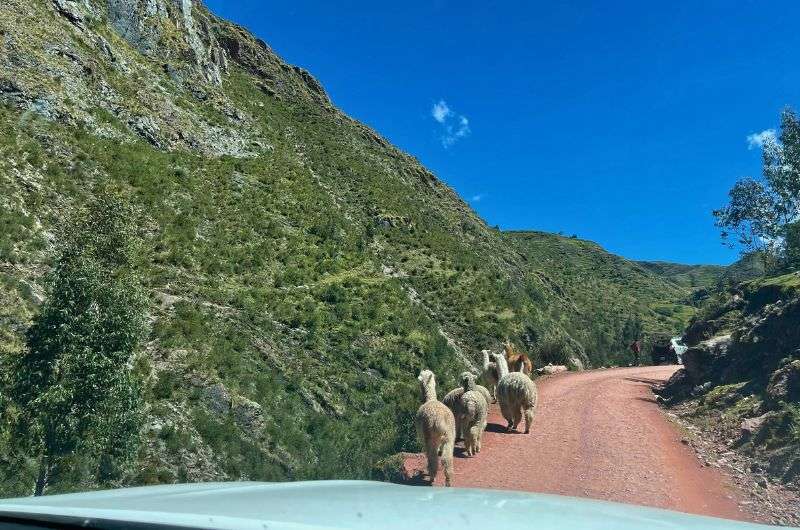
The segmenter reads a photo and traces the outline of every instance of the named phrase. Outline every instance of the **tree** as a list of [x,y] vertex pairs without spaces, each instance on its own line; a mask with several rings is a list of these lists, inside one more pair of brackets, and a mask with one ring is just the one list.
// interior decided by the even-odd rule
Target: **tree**
[[763,177],[759,179],[747,178],[739,180],[729,192],[730,201],[727,206],[713,212],[716,219],[716,225],[722,229],[722,238],[727,241],[731,231],[738,236],[738,243],[744,246],[745,252],[758,251],[769,260],[792,266],[792,255],[798,253],[798,238],[793,228],[800,219],[800,121],[792,110],[786,108],[781,115],[781,131],[778,139],[767,137],[763,145],[762,166]]
[[43,494],[59,464],[76,454],[93,459],[99,476],[114,468],[113,463],[127,459],[135,452],[140,424],[140,404],[139,389],[131,370],[133,356],[144,335],[146,304],[135,271],[140,246],[132,208],[116,196],[104,193],[79,210],[63,232],[55,266],[47,278],[47,298],[26,334],[26,347],[23,352],[6,358],[4,392],[17,411],[15,436],[39,467],[33,494]]

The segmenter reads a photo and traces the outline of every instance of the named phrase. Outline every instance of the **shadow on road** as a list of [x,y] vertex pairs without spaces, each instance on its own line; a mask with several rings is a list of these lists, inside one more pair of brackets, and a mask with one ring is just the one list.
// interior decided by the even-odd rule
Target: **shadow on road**
[[660,385],[664,381],[656,379],[641,378],[633,377],[625,377],[624,380],[627,381],[641,383],[652,386]]
[[[486,427],[485,431],[487,432],[500,433],[504,434],[508,433],[506,426],[495,423],[489,422]],[[513,431],[510,433],[513,434]]]

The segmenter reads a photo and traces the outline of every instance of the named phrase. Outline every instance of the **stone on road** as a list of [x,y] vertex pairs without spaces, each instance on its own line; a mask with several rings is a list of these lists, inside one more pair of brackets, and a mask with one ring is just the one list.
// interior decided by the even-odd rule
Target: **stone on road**
[[[678,366],[656,366],[575,372],[537,379],[539,400],[531,434],[505,433],[505,423],[496,404],[492,405],[481,453],[473,457],[465,458],[459,444],[456,449],[454,486],[518,490],[583,497],[658,507],[690,513],[746,520],[751,519],[737,507],[741,497],[719,469],[703,467],[691,448],[681,443],[681,434],[655,403],[651,388],[653,384],[667,380]],[[424,456],[416,456],[406,464],[415,469],[424,469]],[[437,477],[438,485],[444,477]]]

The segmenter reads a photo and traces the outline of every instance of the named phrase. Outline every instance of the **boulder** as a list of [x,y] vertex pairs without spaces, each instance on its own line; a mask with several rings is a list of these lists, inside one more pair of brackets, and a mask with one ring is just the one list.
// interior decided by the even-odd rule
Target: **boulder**
[[784,401],[791,402],[800,402],[800,360],[795,360],[782,367],[772,373],[766,390],[766,394],[772,402]]
[[701,384],[712,378],[715,361],[724,356],[731,342],[731,335],[721,335],[701,342],[695,346],[689,348],[683,355],[683,361],[686,373],[695,386]]
[[752,439],[760,430],[770,414],[768,413],[761,416],[752,418],[748,418],[742,421],[740,428],[741,428],[740,439],[743,442]]

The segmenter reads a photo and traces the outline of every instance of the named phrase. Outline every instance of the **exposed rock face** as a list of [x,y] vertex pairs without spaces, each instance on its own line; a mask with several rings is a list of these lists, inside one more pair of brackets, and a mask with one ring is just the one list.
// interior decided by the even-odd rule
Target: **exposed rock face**
[[711,378],[714,370],[716,366],[725,355],[731,342],[731,335],[724,335],[704,341],[695,346],[690,348],[684,353],[683,360],[685,369],[687,374],[694,384],[698,384]]
[[205,17],[195,16],[193,0],[174,0],[170,3],[166,0],[108,0],[108,17],[111,25],[117,33],[143,54],[152,58],[170,60],[173,52],[165,42],[174,33],[180,36],[180,47],[184,53],[180,59],[184,60],[188,59],[194,70],[205,82],[220,86],[228,67],[226,53],[210,30]]
[[[699,397],[698,401],[687,403],[694,416],[706,416],[706,425],[713,425],[712,433],[722,438],[721,443],[744,453],[775,478],[785,482],[796,482],[800,468],[800,449],[795,433],[800,426],[795,406],[800,400],[800,284],[794,274],[739,285],[730,292],[730,300],[704,313],[706,318],[693,323],[685,336],[694,343],[684,355],[684,369],[677,371],[660,392],[660,402],[672,405],[691,397]],[[712,337],[699,341],[710,333]]]

